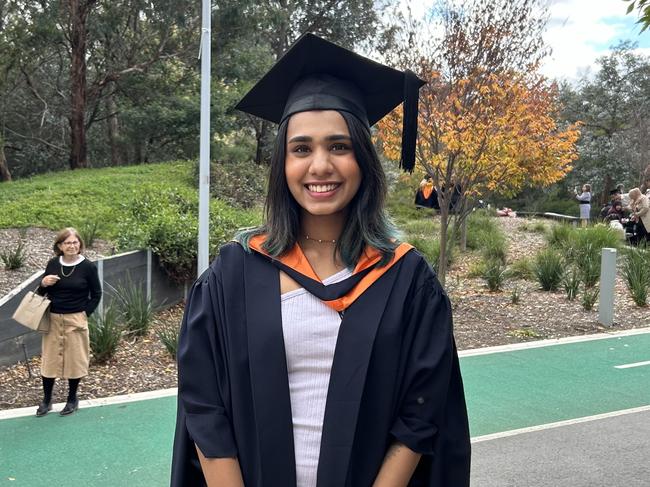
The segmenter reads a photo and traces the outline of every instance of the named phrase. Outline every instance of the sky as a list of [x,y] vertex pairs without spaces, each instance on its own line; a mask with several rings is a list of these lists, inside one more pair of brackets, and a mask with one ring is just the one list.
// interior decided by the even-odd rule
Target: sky
[[[549,21],[544,36],[546,42],[553,50],[542,67],[542,73],[550,78],[562,79],[573,83],[581,77],[597,69],[596,60],[610,52],[610,48],[622,40],[630,40],[638,44],[638,51],[650,57],[650,29],[639,35],[640,28],[636,21],[636,13],[626,14],[628,3],[621,0],[549,0]],[[411,6],[414,16],[423,16],[432,4],[434,0],[411,0]]]
[[650,30],[639,35],[640,27],[636,22],[636,13],[626,14],[628,3],[621,0],[551,0],[549,8],[550,18],[545,34],[545,39],[553,52],[542,68],[542,72],[549,77],[571,80],[582,76],[587,69],[594,70],[596,58],[609,54],[611,46],[623,40],[629,40],[637,43],[639,52],[650,56]]

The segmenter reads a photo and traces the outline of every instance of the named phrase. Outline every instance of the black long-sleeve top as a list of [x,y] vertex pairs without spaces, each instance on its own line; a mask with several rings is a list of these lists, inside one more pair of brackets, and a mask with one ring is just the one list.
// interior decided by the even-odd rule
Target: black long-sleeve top
[[46,294],[51,301],[50,312],[65,314],[85,311],[89,317],[97,307],[101,298],[102,290],[95,264],[84,258],[77,266],[62,265],[59,257],[55,257],[47,263],[44,276],[53,274],[59,276],[60,280],[54,285],[45,287],[39,286],[38,293],[42,295]]

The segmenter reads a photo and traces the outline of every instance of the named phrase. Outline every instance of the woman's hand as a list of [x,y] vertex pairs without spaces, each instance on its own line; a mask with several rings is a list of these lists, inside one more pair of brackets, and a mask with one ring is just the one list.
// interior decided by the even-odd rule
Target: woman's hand
[[42,279],[41,284],[42,287],[48,287],[53,285],[57,283],[60,279],[61,278],[57,275],[47,275]]

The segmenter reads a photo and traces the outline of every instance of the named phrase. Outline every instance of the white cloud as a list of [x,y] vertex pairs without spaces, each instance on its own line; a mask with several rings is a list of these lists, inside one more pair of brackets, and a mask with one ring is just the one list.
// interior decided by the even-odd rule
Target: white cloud
[[[634,14],[626,15],[627,3],[620,0],[549,0],[549,23],[543,38],[553,51],[542,66],[542,73],[551,78],[575,80],[588,71],[596,71],[596,58],[609,54],[611,46],[616,44],[621,40],[630,40],[640,44],[638,52],[642,54],[650,54],[650,29],[639,36],[639,26],[635,24]],[[411,11],[415,17],[422,18],[435,2],[432,0],[410,0]],[[401,0],[403,6],[408,0]]]
[[610,46],[616,44],[619,40],[628,39],[638,42],[646,35],[638,36],[639,28],[634,25],[634,17],[626,15],[627,4],[621,1],[603,0],[552,0],[549,6],[550,19],[544,38],[553,51],[542,67],[543,73],[550,77],[569,79],[574,79],[587,69],[595,70],[595,62],[598,57],[608,54]]

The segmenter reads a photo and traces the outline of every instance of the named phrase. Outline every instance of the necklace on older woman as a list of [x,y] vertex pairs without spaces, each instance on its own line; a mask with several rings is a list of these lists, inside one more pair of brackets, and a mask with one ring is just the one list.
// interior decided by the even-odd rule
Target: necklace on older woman
[[64,271],[64,267],[65,266],[61,265],[61,273],[62,277],[70,277],[76,268],[77,265],[72,266],[72,270],[67,274],[66,275]]

